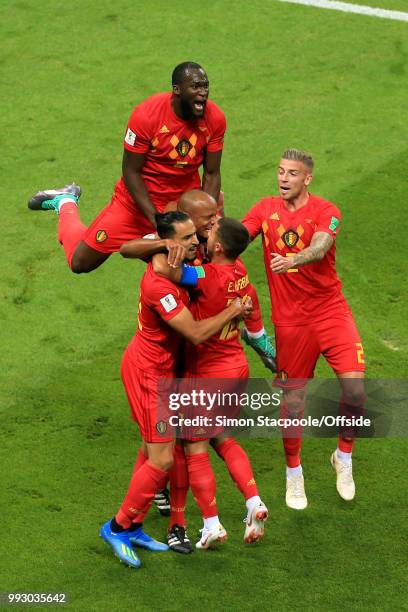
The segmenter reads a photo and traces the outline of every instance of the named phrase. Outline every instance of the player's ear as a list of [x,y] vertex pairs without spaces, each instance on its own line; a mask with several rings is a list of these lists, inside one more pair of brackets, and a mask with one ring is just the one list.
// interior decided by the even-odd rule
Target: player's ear
[[312,174],[308,174],[306,177],[305,181],[305,185],[307,186],[311,183],[313,179],[313,175]]
[[178,95],[180,95],[180,86],[177,84],[173,85],[172,88],[173,94]]

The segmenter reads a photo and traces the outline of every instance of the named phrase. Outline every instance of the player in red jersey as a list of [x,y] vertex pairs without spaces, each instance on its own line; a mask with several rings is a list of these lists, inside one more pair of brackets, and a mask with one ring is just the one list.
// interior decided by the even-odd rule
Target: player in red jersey
[[[177,203],[172,203],[171,208],[179,210],[189,215],[195,225],[199,242],[195,264],[208,262],[207,249],[207,242],[210,231],[216,221],[217,207],[215,200],[208,194],[199,190],[189,190],[182,195]],[[244,339],[260,356],[265,366],[273,371],[276,371],[275,350],[265,330],[258,298],[255,289],[251,285],[251,295],[253,310],[251,315],[245,320]],[[146,260],[160,252],[169,252],[168,260],[170,265],[178,266],[184,257],[184,251],[180,246],[171,244],[167,241],[155,238],[153,233],[148,239],[137,239],[123,245],[120,250],[123,256],[129,258],[140,258]]]
[[[342,390],[340,413],[346,415],[361,414],[364,401],[364,356],[362,344],[349,307],[341,291],[341,284],[335,269],[335,239],[340,227],[340,211],[331,203],[308,192],[308,187],[312,181],[313,161],[309,155],[296,149],[288,149],[283,155],[279,165],[278,178],[280,196],[263,198],[249,210],[243,221],[253,239],[262,232],[264,259],[269,286],[278,358],[278,378],[284,390],[283,413],[299,416],[303,413],[307,380],[312,378],[317,360],[322,353],[339,379]],[[300,456],[301,438],[299,433],[293,437],[283,437],[287,466],[287,484],[286,503],[290,508],[303,509],[307,504]],[[344,500],[352,500],[355,494],[351,457],[355,434],[350,431],[340,431],[338,447],[330,458],[337,475],[337,491]]]
[[[187,307],[189,300],[186,290],[175,285],[169,280],[157,275],[149,264],[141,283],[141,293],[136,334],[125,351],[122,363],[122,377],[133,416],[139,426],[143,440],[143,446],[138,456],[128,491],[116,516],[102,527],[101,535],[121,560],[133,567],[140,567],[140,562],[132,548],[133,544],[153,550],[166,550],[167,546],[153,540],[142,531],[142,524],[156,491],[163,487],[173,460],[173,434],[166,421],[158,420],[158,383],[161,378],[175,377],[179,343],[182,335],[195,344],[205,341],[235,317],[248,311],[238,299],[216,315],[203,321],[195,321]],[[194,258],[197,242],[194,225],[186,214],[175,212],[158,217],[158,231],[163,238],[169,237],[183,245],[188,259]]]
[[[221,218],[214,223],[209,233],[207,245],[207,256],[212,261],[201,266],[188,268],[191,277],[188,284],[194,287],[190,307],[197,321],[211,316],[239,296],[244,301],[253,294],[245,266],[239,257],[249,242],[248,232],[242,224],[233,219]],[[185,432],[187,461],[190,480],[199,476],[201,462],[208,457],[208,437],[213,437],[211,443],[220,457],[225,461],[231,476],[246,500],[247,514],[244,540],[249,543],[259,540],[263,535],[268,512],[260,498],[250,462],[245,452],[239,444],[221,428],[210,427],[207,432],[200,429]],[[186,344],[184,377],[192,380],[191,385],[200,387],[199,379],[224,379],[224,383],[219,383],[225,393],[241,393],[245,391],[249,370],[243,347],[239,341],[239,327],[234,319],[220,331],[199,346]],[[184,508],[189,482],[184,480],[184,486],[171,486],[171,527],[185,526]],[[207,518],[205,503],[202,508],[204,523],[201,538],[197,544],[197,548],[205,548],[226,535],[225,529],[221,531],[213,517]],[[184,282],[180,270],[171,269],[163,257],[159,260],[155,257],[152,264],[158,272],[168,275],[175,281]],[[210,504],[216,493],[208,485],[204,499]],[[171,547],[175,538],[171,528],[168,542]],[[233,406],[234,415],[238,410]],[[224,407],[219,407],[222,415]]]
[[[123,175],[116,184],[111,201],[88,228],[79,219],[77,206],[81,191],[78,185],[72,184],[60,189],[38,192],[28,203],[29,208],[36,210],[54,210],[59,213],[58,238],[63,245],[68,263],[74,273],[90,272],[100,265],[125,242],[152,232],[155,227],[154,215],[156,211],[162,212],[170,201],[177,200],[186,189],[201,188],[218,200],[221,185],[220,168],[226,122],[223,112],[209,98],[209,83],[207,75],[201,66],[193,62],[185,62],[175,67],[172,76],[172,92],[153,95],[135,108],[130,116],[124,140]],[[203,176],[201,181],[198,169],[203,164]]]

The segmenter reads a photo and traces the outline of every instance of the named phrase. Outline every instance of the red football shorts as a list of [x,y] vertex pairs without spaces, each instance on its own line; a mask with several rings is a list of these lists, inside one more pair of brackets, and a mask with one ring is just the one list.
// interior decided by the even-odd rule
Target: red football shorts
[[129,357],[126,350],[122,359],[121,370],[121,374],[131,411],[132,417],[138,424],[143,440],[148,443],[159,442],[168,442],[174,440],[173,430],[166,421],[159,416],[158,405],[158,398],[159,380],[160,376],[153,372],[143,370],[137,367]]
[[[198,379],[208,379],[203,385],[205,392],[226,394],[227,399],[229,394],[235,393],[239,395],[245,393],[249,376],[249,372],[248,363],[239,367],[220,371],[213,371],[209,370],[194,374],[186,373],[186,389],[191,383],[191,388],[196,388],[200,387]],[[219,404],[215,404],[211,411],[206,412],[198,410],[194,407],[185,411],[185,418],[194,418],[198,413],[212,418],[212,424],[205,433],[202,426],[197,426],[183,427],[182,438],[192,442],[209,439],[223,434],[228,432],[223,425],[216,425],[216,416],[224,416],[227,418],[233,418],[238,417],[241,411],[241,406],[233,402],[230,405],[227,400]],[[218,382],[218,379],[226,379],[225,382]]]
[[313,378],[315,367],[319,356],[323,355],[336,374],[365,370],[364,353],[360,337],[352,315],[349,311],[342,314],[317,322],[299,326],[279,326],[275,327],[278,373],[275,383],[285,388],[301,388],[306,384],[307,380]]
[[114,192],[110,203],[105,207],[88,228],[85,234],[84,240],[87,245],[93,249],[103,253],[112,253],[120,250],[121,245],[131,240],[141,238],[146,235],[156,231],[143,214],[135,207],[124,205]]

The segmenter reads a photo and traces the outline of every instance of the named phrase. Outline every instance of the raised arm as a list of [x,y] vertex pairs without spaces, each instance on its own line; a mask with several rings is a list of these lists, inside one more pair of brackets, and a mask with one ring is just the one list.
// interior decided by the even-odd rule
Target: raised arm
[[279,273],[287,272],[288,269],[300,267],[317,261],[322,260],[333,244],[334,239],[329,233],[321,231],[316,231],[313,236],[310,245],[301,251],[290,257],[284,257],[276,253],[272,253],[272,259],[270,265],[272,272]]
[[165,256],[163,260],[171,262],[171,265],[178,267],[185,257],[185,248],[170,239],[151,239],[145,238],[143,239],[136,239],[123,244],[120,249],[120,254],[125,258],[134,258],[146,261],[155,255],[160,253],[167,253],[167,259]]

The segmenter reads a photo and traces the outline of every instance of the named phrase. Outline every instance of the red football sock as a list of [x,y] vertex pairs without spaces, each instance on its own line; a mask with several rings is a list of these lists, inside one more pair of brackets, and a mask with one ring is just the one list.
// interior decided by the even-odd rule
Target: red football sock
[[115,518],[118,524],[127,529],[131,526],[132,522],[142,522],[141,518],[147,513],[156,492],[163,488],[167,473],[146,460],[138,470],[133,472],[132,478],[125,498]]
[[183,447],[179,444],[175,444],[174,451],[174,462],[170,472],[170,504],[171,510],[169,526],[170,528],[176,524],[186,527],[185,514],[185,509],[186,501],[189,485],[187,463]]
[[[141,447],[138,452],[137,458],[134,466],[133,473],[133,474],[139,469],[140,469],[145,462],[148,458],[143,451]],[[132,523],[143,523],[144,517],[146,513],[142,513],[144,514],[137,515],[132,521]]]
[[[281,428],[283,443],[287,467],[292,468],[298,467],[300,464],[300,453],[302,442],[302,426],[290,426],[290,425],[285,428]],[[280,418],[285,419],[289,419],[289,412],[286,404],[281,404],[280,411]],[[293,418],[302,418],[304,413],[303,408]]]
[[[366,397],[364,396],[360,402],[353,403],[347,400],[343,397],[341,398],[339,406],[339,416],[349,419],[356,418],[364,414],[364,404]],[[343,452],[350,453],[352,452],[355,440],[358,435],[358,427],[353,427],[341,426],[339,434],[338,445],[339,450]]]
[[228,438],[215,445],[214,448],[217,453],[224,461],[232,479],[246,499],[259,495],[257,486],[253,474],[251,464],[247,455],[243,448],[232,438]]
[[134,473],[139,469],[140,469],[145,462],[148,458],[146,454],[144,452],[142,448],[140,448],[138,452],[137,458],[134,466],[133,473]]
[[62,205],[59,215],[58,228],[58,240],[63,246],[69,267],[71,268],[71,260],[78,244],[83,238],[87,229],[87,227],[80,221],[77,204],[68,202]]
[[294,468],[300,466],[300,454],[302,438],[282,438],[284,449],[287,467]]
[[186,455],[190,486],[194,497],[201,511],[203,518],[209,518],[218,515],[216,503],[216,486],[215,477],[210,462],[208,453],[202,453],[194,455]]
[[252,285],[248,285],[248,295],[251,297],[253,309],[250,315],[244,321],[246,329],[250,332],[255,333],[260,332],[264,327],[263,323],[261,310],[257,294],[255,289]]
[[353,448],[355,440],[353,439],[346,439],[339,436],[338,441],[338,447],[340,451],[347,453],[352,453]]

